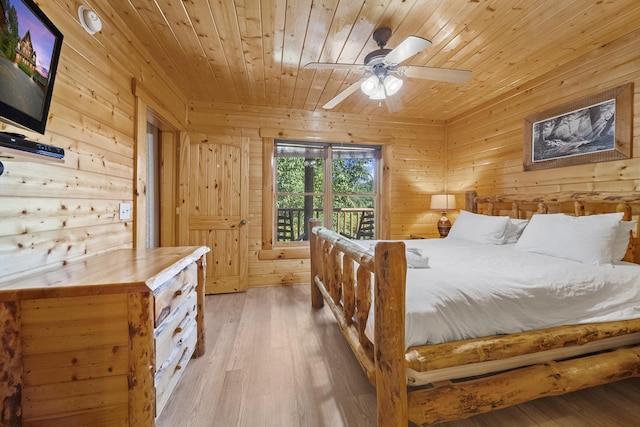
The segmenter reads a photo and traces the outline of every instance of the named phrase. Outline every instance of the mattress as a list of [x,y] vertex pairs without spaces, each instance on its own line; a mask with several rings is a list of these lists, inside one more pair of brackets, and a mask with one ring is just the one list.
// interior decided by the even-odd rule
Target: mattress
[[[624,320],[640,317],[640,265],[620,262],[605,266],[588,265],[578,262],[514,249],[514,244],[492,245],[448,239],[405,240],[408,253],[421,253],[428,261],[428,268],[408,268],[407,273],[405,347],[470,339],[499,334],[507,334],[564,325]],[[372,341],[374,320],[373,309],[367,323],[366,334]]]

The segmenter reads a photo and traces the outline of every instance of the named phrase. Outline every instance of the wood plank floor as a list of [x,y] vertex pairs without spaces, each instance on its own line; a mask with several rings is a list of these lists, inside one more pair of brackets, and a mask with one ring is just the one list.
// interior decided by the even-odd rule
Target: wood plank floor
[[[257,427],[341,427],[375,426],[375,390],[368,382],[345,342],[328,308],[318,311],[311,310],[308,285],[253,288],[241,294],[207,296],[205,312],[206,328],[206,352],[203,357],[191,360],[181,381],[157,422],[157,427],[230,427],[234,426]],[[559,397],[546,398],[465,420],[439,424],[443,427],[543,427],[640,426],[640,379],[631,379]]]

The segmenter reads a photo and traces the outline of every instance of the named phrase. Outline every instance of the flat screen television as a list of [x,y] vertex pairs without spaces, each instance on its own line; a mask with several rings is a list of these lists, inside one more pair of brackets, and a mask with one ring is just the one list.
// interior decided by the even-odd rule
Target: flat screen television
[[32,0],[2,0],[0,6],[0,117],[5,121],[23,128],[44,134],[63,37],[63,35]]

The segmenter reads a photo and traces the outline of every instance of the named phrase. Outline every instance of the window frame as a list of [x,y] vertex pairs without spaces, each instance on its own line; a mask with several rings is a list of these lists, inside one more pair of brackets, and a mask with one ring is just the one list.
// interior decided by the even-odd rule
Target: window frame
[[[291,242],[277,242],[275,230],[276,198],[276,173],[275,142],[276,138],[268,136],[263,136],[263,173],[262,204],[262,249],[258,255],[260,260],[273,259],[293,259],[309,257],[309,241]],[[390,169],[387,164],[387,159],[391,158],[390,145],[363,141],[353,144],[370,146],[375,145],[381,145],[381,155],[376,166],[376,195],[377,201],[375,205],[376,227],[377,239],[388,239],[389,221],[390,179]],[[330,221],[331,216],[325,213],[325,221]],[[327,170],[329,162],[325,162],[325,171]],[[279,137],[278,140],[286,140],[288,139]],[[312,138],[316,141],[322,138]],[[297,142],[299,139],[289,139]],[[329,208],[325,205],[325,210]]]

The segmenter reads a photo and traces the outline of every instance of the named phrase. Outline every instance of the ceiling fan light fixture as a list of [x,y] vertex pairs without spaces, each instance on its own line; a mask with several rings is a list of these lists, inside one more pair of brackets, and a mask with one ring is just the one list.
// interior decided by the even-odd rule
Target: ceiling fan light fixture
[[391,75],[385,77],[383,84],[386,91],[386,96],[391,96],[398,92],[398,90],[403,86],[403,80]]
[[386,95],[384,86],[382,83],[378,83],[375,93],[370,96],[369,95],[369,99],[374,100],[383,100],[388,96]]
[[371,76],[364,80],[361,85],[361,89],[363,93],[370,97],[374,95],[378,91],[379,81],[378,77],[374,75],[371,75]]

